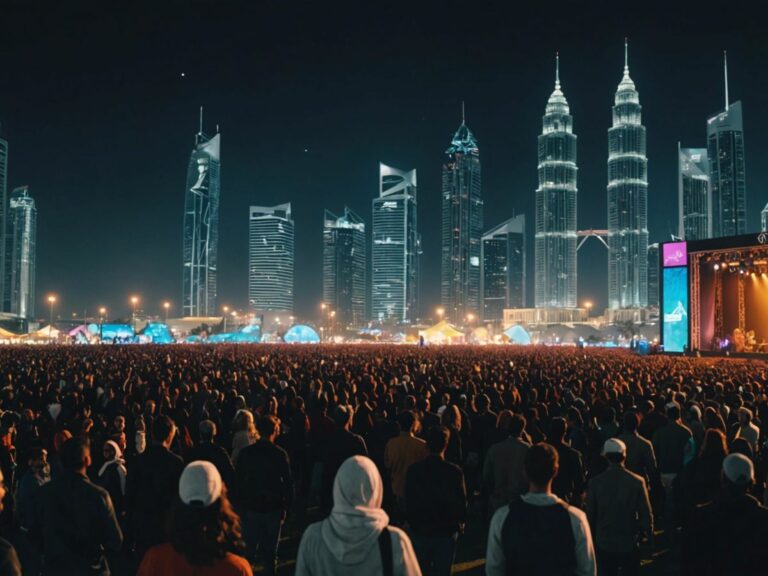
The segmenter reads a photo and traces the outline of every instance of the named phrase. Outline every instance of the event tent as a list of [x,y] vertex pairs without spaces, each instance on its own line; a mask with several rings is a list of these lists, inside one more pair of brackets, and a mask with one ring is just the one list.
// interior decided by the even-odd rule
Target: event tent
[[425,342],[430,343],[452,343],[464,340],[464,333],[460,331],[445,320],[443,320],[433,326],[419,331],[419,336],[424,338]]

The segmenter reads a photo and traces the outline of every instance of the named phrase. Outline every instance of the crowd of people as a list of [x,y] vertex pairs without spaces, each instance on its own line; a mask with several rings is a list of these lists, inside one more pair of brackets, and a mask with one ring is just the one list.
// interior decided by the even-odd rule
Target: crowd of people
[[0,576],[151,574],[250,575],[256,565],[264,574],[276,574],[281,556],[281,536],[287,521],[301,538],[293,569],[298,575],[359,574],[449,575],[462,540],[471,529],[485,536],[485,574],[632,575],[660,549],[686,574],[758,574],[768,570],[768,509],[764,508],[767,465],[768,365],[759,361],[658,356],[640,357],[625,351],[534,347],[426,347],[383,345],[272,345],[148,346],[7,347],[0,350]]

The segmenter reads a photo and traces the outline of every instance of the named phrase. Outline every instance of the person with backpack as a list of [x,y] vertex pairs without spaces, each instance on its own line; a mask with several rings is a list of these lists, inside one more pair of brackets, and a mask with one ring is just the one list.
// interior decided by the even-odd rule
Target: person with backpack
[[486,559],[486,576],[506,576],[510,574],[539,574],[551,576],[596,576],[595,554],[588,522],[584,512],[564,502],[552,493],[552,482],[558,471],[558,453],[554,447],[543,442],[534,445],[526,452],[524,460],[524,471],[529,483],[529,491],[497,510],[492,518],[489,530]]
[[324,520],[310,525],[305,531],[300,542],[295,572],[296,576],[307,576],[331,574],[338,576],[359,576],[363,574],[375,576],[421,576],[421,570],[409,537],[404,531],[389,525],[389,517],[381,507],[383,496],[382,479],[373,461],[363,456],[352,456],[342,464],[334,480],[333,493],[334,504],[330,516]]

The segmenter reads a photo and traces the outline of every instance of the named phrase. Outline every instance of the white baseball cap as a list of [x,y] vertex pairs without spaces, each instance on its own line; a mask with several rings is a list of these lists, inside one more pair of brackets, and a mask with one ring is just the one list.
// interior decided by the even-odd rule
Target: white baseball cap
[[222,491],[222,479],[216,467],[210,462],[198,460],[192,462],[186,466],[181,475],[179,482],[179,497],[184,504],[189,506],[206,507],[210,505],[220,498]]
[[611,438],[606,440],[603,446],[603,454],[617,454],[626,455],[626,444],[621,440],[617,438]]
[[734,484],[739,485],[743,485],[748,484],[754,481],[754,467],[752,462],[748,457],[738,453],[734,453],[727,456],[723,461],[723,472],[728,479]]

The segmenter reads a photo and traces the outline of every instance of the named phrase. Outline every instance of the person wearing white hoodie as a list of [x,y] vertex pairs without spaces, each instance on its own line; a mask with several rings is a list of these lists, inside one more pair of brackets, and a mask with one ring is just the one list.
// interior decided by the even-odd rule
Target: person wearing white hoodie
[[354,456],[346,460],[339,469],[333,484],[333,508],[328,519],[310,525],[303,534],[299,548],[295,574],[299,576],[333,575],[338,576],[358,576],[362,574],[373,576],[421,576],[421,571],[410,540],[405,532],[389,525],[389,518],[382,508],[383,486],[381,477],[375,465],[368,457]]

